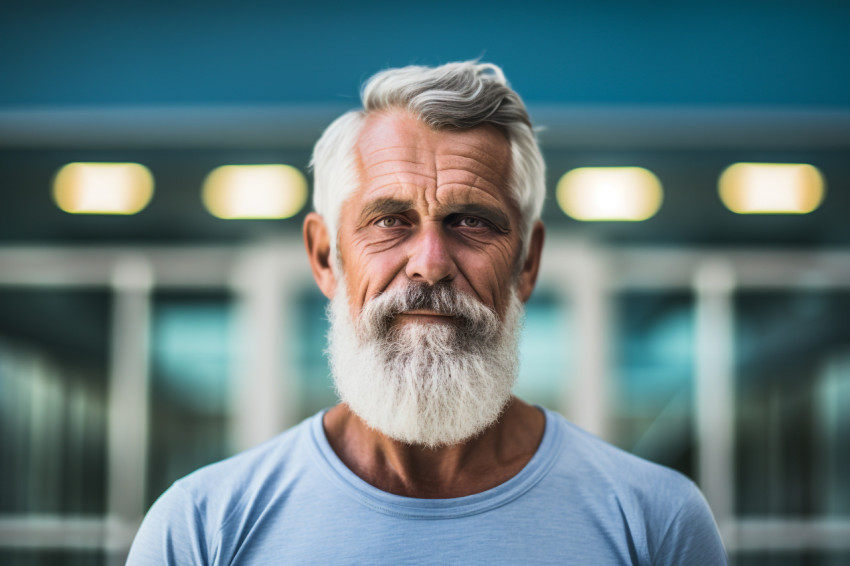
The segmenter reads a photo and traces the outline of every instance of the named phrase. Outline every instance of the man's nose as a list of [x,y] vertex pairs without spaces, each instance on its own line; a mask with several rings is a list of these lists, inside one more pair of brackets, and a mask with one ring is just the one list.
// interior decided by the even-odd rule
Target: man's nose
[[433,285],[441,281],[450,281],[457,275],[457,266],[450,252],[447,239],[448,235],[444,233],[443,228],[439,223],[428,223],[422,227],[411,243],[406,269],[406,273],[409,279],[424,282]]

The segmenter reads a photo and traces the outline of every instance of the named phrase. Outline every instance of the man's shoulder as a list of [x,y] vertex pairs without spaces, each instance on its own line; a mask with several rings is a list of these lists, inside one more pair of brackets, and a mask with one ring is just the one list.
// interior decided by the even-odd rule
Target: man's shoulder
[[572,480],[581,482],[588,495],[609,499],[613,497],[624,512],[633,509],[637,514],[655,511],[659,519],[663,516],[669,518],[679,512],[681,508],[693,505],[704,505],[704,500],[698,488],[690,478],[677,471],[634,455],[607,442],[567,421],[564,417],[555,414],[553,418],[560,429],[560,455],[558,469]]
[[297,482],[311,463],[312,446],[311,429],[315,420],[322,418],[320,414],[314,416],[261,444],[218,462],[203,467],[176,481],[160,498],[158,505],[176,504],[193,508],[200,522],[206,526],[226,524],[235,510],[261,508],[281,490]]
[[691,548],[694,556],[702,553],[710,557],[691,562],[695,564],[721,564],[725,562],[719,535],[710,510],[700,490],[692,480],[676,470],[654,463],[622,450],[575,426],[559,415],[554,415],[553,419],[560,431],[560,455],[553,476],[557,485],[569,490],[584,511],[609,520],[612,524],[625,525],[627,536],[634,541],[645,541],[637,547],[644,560],[653,563],[666,564],[668,559],[674,563],[676,549]]
[[224,460],[204,467],[177,481],[159,497],[147,514],[133,544],[128,564],[148,564],[161,562],[163,548],[168,549],[170,563],[210,563],[212,555],[225,551],[220,544],[221,533],[231,525],[251,524],[266,508],[305,477],[312,462],[313,442],[311,429],[322,416],[318,414],[264,443]]

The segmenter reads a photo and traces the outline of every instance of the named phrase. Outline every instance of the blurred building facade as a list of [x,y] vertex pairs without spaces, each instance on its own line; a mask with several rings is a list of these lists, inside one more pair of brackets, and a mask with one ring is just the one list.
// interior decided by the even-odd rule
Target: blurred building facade
[[[626,450],[680,470],[698,482],[712,507],[735,565],[834,565],[850,563],[850,333],[850,78],[842,69],[850,54],[850,9],[823,2],[781,6],[767,15],[755,4],[634,5],[616,2],[594,8],[515,6],[446,16],[448,5],[426,12],[379,3],[367,11],[321,4],[295,12],[265,2],[238,9],[214,4],[204,10],[179,4],[116,8],[103,3],[52,6],[49,16],[33,7],[6,8],[0,22],[3,84],[0,98],[0,564],[120,564],[142,515],[159,494],[183,474],[263,441],[336,400],[325,357],[325,300],[315,287],[301,245],[300,222],[309,206],[286,220],[223,220],[210,215],[200,200],[204,178],[220,165],[283,163],[307,175],[311,145],[334,116],[356,104],[356,84],[381,67],[483,56],[503,66],[539,125],[548,168],[547,236],[540,282],[528,306],[517,395],[561,413]],[[557,205],[556,187],[562,175],[577,167],[641,166],[655,173],[664,190],[658,213],[643,222],[582,222],[569,217]],[[804,163],[816,165],[826,182],[826,197],[811,214],[736,215],[718,197],[717,179],[726,167],[737,162]],[[147,166],[155,180],[152,200],[133,216],[67,215],[52,202],[52,183],[59,168],[70,162],[135,162]],[[439,41],[413,29],[413,43],[397,35],[413,17],[452,39]],[[509,23],[505,36],[493,39],[491,25]]]

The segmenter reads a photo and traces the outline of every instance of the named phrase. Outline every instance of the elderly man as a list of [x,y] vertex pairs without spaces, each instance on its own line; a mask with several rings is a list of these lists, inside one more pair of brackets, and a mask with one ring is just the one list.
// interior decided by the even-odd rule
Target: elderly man
[[469,63],[387,70],[374,76],[363,89],[363,110],[345,114],[327,128],[314,151],[316,211],[304,220],[305,243],[315,279],[331,303],[330,359],[341,403],[257,448],[199,471],[174,484],[150,510],[131,549],[130,564],[565,564],[718,565],[727,561],[708,506],[695,486],[681,475],[622,452],[569,424],[560,416],[510,396],[517,369],[517,341],[524,304],[535,286],[545,231],[539,219],[544,195],[544,166],[526,110],[496,65]]

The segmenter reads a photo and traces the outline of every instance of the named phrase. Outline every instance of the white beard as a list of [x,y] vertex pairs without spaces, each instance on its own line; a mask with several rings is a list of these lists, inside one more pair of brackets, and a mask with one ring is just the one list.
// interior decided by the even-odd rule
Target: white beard
[[[523,306],[513,290],[503,323],[496,313],[468,295],[444,285],[432,289],[414,282],[408,289],[385,292],[369,301],[354,324],[351,318],[343,280],[328,308],[331,325],[328,351],[337,392],[341,400],[370,427],[398,441],[431,447],[455,444],[476,436],[495,422],[509,402],[518,367],[518,345]],[[394,316],[400,312],[422,308],[453,315],[458,323],[397,323]]]

